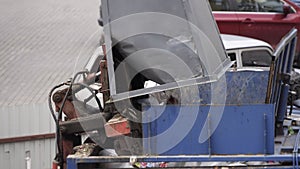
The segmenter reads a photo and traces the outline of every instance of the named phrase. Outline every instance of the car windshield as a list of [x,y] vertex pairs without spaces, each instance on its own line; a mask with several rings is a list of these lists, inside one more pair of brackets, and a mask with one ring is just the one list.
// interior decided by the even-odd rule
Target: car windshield
[[255,12],[270,12],[283,13],[283,7],[284,3],[282,1],[278,0],[209,0],[211,7],[213,11],[236,11]]

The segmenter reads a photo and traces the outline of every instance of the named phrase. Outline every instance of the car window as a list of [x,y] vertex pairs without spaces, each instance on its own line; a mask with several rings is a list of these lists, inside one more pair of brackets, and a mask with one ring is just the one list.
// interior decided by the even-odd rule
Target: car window
[[213,11],[229,11],[234,9],[230,9],[230,5],[228,0],[209,0],[209,2]]
[[270,66],[272,61],[272,57],[270,53],[266,50],[256,50],[254,51],[244,51],[241,53],[242,61],[243,66],[249,66],[254,67],[252,66],[261,67],[268,67]]
[[283,13],[283,7],[284,3],[282,1],[278,0],[209,0],[209,2],[213,11],[235,11],[254,12],[270,12]]
[[231,61],[236,61],[236,53],[228,53],[227,55],[229,56]]
[[256,12],[257,12],[261,10],[260,7],[259,3],[257,1],[253,0],[235,0],[238,4],[238,11]]
[[270,12],[283,13],[283,7],[284,3],[282,1],[278,0],[233,0],[236,1],[238,4],[238,11],[256,12]]
[[235,61],[235,63],[230,67],[234,68],[232,67],[237,67],[237,63],[236,60],[237,62],[236,57],[236,53],[232,52],[234,53],[229,52],[231,53],[227,53],[227,54],[230,58],[231,61]]
[[298,6],[300,6],[300,0],[290,0],[293,2]]

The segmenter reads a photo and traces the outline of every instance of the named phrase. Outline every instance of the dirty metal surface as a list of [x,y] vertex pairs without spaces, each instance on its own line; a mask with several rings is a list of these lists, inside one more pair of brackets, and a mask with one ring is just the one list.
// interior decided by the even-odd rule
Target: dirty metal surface
[[[268,80],[269,71],[240,71],[238,72],[226,72],[225,77],[221,78],[221,80],[210,84],[199,85],[199,95],[198,99],[200,103],[205,105],[210,104],[230,104],[234,105],[253,104],[261,104],[265,102]],[[194,102],[192,99],[197,100],[197,97],[187,91],[186,96],[195,96],[190,99]],[[226,101],[220,98],[226,98]]]

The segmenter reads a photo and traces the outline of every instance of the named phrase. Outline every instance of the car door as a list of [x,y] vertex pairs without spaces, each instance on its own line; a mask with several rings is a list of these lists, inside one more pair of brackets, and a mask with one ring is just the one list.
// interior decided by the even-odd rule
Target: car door
[[236,15],[236,7],[233,2],[236,0],[209,0],[209,2],[211,6],[214,17],[217,23],[219,29],[221,33],[232,34],[238,34],[239,32],[239,24],[238,19]]
[[[292,28],[300,22],[299,14],[292,12],[286,15],[283,11],[283,7],[284,5],[288,6],[289,4],[284,3],[284,1],[269,0],[236,0],[236,2],[239,2],[239,7],[238,12],[236,12],[237,17],[239,21],[240,29],[240,35],[251,37],[263,40],[269,43],[274,47],[278,44],[282,37],[289,32],[291,28]],[[248,3],[242,3],[246,1]]]

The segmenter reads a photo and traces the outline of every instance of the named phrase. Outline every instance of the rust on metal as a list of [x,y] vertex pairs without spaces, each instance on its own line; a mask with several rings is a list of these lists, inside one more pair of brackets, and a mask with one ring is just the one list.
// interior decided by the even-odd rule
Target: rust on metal
[[112,137],[124,135],[130,134],[131,131],[129,126],[129,121],[125,118],[119,119],[121,118],[115,119],[113,117],[113,119],[107,122],[104,126],[106,133],[107,137]]
[[108,101],[110,99],[109,84],[108,80],[108,76],[107,61],[105,60],[101,60],[100,63],[100,72],[101,70],[100,83],[102,84],[101,93],[103,93],[103,99],[104,103]]
[[4,138],[0,139],[0,144],[10,143],[21,142],[36,140],[46,139],[55,138],[55,133],[51,133],[47,134],[42,134],[36,135],[32,135],[17,137]]

